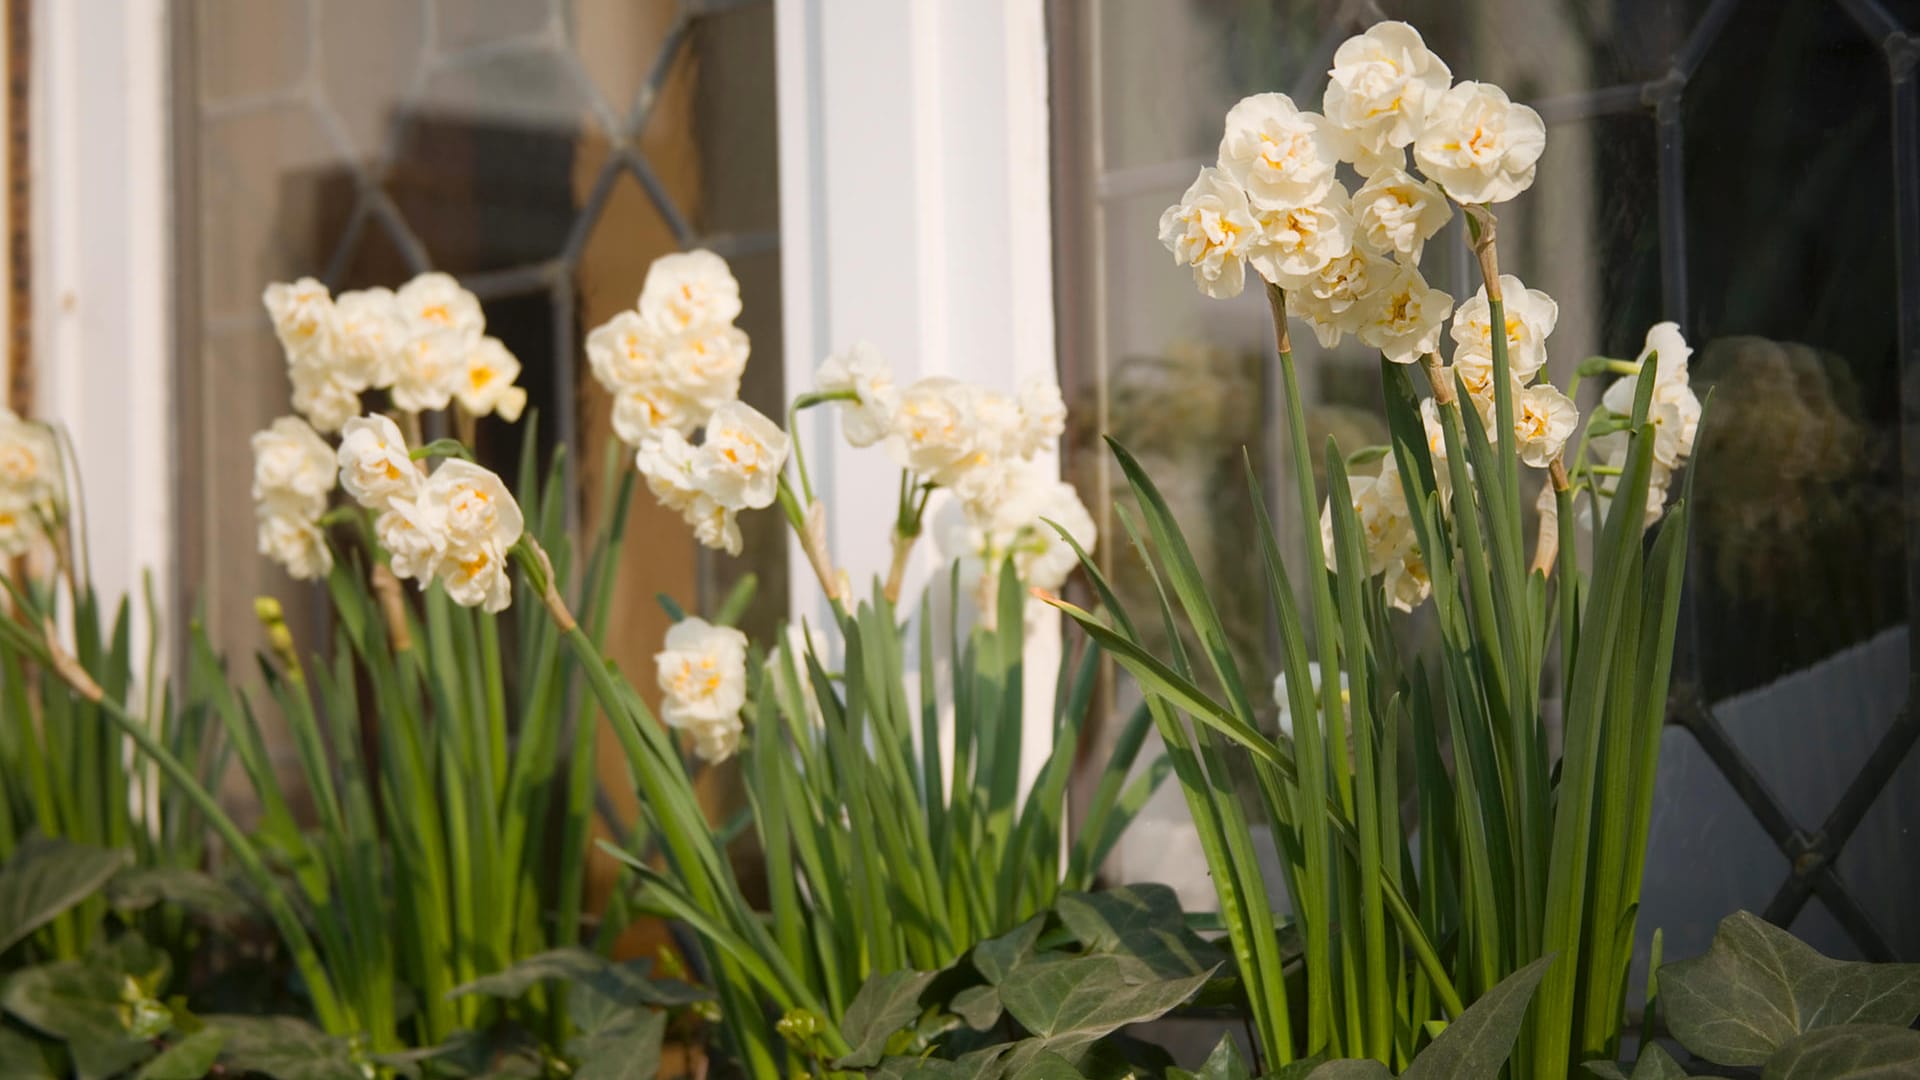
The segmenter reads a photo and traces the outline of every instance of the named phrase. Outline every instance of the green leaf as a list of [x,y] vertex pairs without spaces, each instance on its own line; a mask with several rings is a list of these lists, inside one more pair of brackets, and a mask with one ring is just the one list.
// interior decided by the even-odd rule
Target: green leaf
[[1403,1075],[1404,1080],[1479,1080],[1498,1075],[1522,1026],[1529,1002],[1553,958],[1544,956],[1506,978],[1478,999],[1447,1027],[1426,1050],[1418,1054]]
[[144,1065],[136,1075],[135,1080],[201,1080],[211,1070],[225,1042],[225,1035],[216,1028],[206,1027],[176,1042]]
[[0,871],[0,953],[100,890],[126,862],[128,853],[35,836],[23,842]]
[[225,1015],[206,1017],[208,1029],[218,1029],[226,1040],[220,1060],[232,1071],[255,1071],[277,1080],[365,1080],[345,1040],[328,1035],[307,1022],[291,1017],[259,1017]]
[[866,1068],[878,1063],[884,1055],[888,1041],[895,1033],[910,1025],[922,1012],[919,996],[935,978],[938,972],[896,971],[873,977],[864,984],[848,1007],[840,1029],[853,1050],[834,1063],[836,1068]]
[[48,1061],[47,1052],[50,1047],[19,1031],[0,1026],[0,1075],[17,1080],[58,1080],[59,1075]]
[[115,875],[107,885],[109,901],[115,909],[124,912],[141,911],[163,903],[174,904],[211,917],[227,917],[243,914],[248,907],[239,894],[217,879],[205,873],[180,867],[137,867],[127,869]]
[[997,985],[1017,966],[1030,957],[1045,921],[1044,916],[1036,916],[1007,934],[982,942],[975,946],[972,955],[974,965],[990,983]]
[[1161,884],[1139,884],[1092,893],[1062,892],[1055,909],[1066,926],[1090,952],[1128,955],[1145,963],[1158,974],[1173,978],[1218,968],[1227,959],[1221,951],[1188,928],[1175,891]]
[[130,1004],[124,995],[130,979],[150,988],[163,981],[168,967],[164,954],[157,954],[136,934],[126,934],[112,943],[92,949],[86,958],[44,965],[15,973],[0,993],[0,1008],[45,1034],[67,1042],[76,1072],[82,1079],[120,1074],[153,1054],[152,1044],[129,1031]]
[[565,947],[532,955],[505,969],[461,985],[448,992],[451,998],[472,994],[516,1000],[537,985],[549,981],[564,981],[586,986],[621,1006],[649,1005],[676,1006],[710,999],[711,994],[675,980],[652,980],[647,977],[652,962],[645,960],[617,963],[582,947]]
[[1617,1063],[1610,1061],[1590,1061],[1583,1064],[1583,1068],[1598,1080],[1687,1080],[1687,1073],[1659,1043],[1647,1043],[1642,1046],[1639,1057],[1630,1076]]
[[1229,1034],[1224,1036],[1197,1072],[1175,1069],[1168,1071],[1168,1080],[1252,1080],[1250,1070],[1241,1055],[1233,1036]]
[[1920,1075],[1920,1033],[1906,1028],[1879,1024],[1851,1024],[1822,1027],[1797,1037],[1767,1061],[1761,1074],[1762,1080],[1900,1080]]
[[577,1080],[651,1080],[658,1073],[666,1020],[665,1012],[649,1011],[629,1013],[627,1019],[601,1032],[574,1040],[574,1049],[580,1065],[574,1075]]
[[1002,1001],[1014,1019],[1058,1052],[1081,1048],[1129,1024],[1155,1019],[1186,1001],[1207,981],[1211,971],[1176,979],[1161,978],[1142,962],[1110,954],[1073,957],[1044,958],[1022,965],[1018,977],[1000,986]]
[[1920,1013],[1920,965],[1853,963],[1827,958],[1789,934],[1744,911],[1722,920],[1707,954],[1667,965],[1660,971],[1660,994],[1669,1030],[1694,1055],[1725,1065],[1760,1065],[1799,1035],[1820,1028],[1848,1024],[1910,1025]]
[[1378,1080],[1383,1077],[1391,1080],[1392,1074],[1384,1065],[1371,1059],[1342,1059],[1323,1063],[1306,1074],[1308,1080]]
[[1082,1073],[1067,1059],[1050,1050],[1040,1050],[1027,1059],[1019,1074],[1022,1080],[1086,1080]]
[[996,1023],[1004,1010],[997,987],[989,985],[972,986],[956,994],[949,1004],[949,1010],[975,1031],[986,1031]]

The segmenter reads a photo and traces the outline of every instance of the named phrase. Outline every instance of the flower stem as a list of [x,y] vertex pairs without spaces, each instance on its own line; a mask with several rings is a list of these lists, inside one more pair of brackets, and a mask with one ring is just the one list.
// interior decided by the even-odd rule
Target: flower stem
[[798,438],[797,425],[797,413],[824,403],[835,401],[858,401],[858,394],[850,389],[840,391],[814,392],[797,396],[790,404],[787,411],[787,428],[793,450],[793,455],[805,503],[810,506],[815,499],[805,458],[804,443]]

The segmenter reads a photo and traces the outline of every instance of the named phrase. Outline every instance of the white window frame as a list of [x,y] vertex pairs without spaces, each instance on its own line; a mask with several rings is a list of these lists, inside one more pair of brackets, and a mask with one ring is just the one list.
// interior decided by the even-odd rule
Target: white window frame
[[[892,361],[900,381],[942,374],[1010,391],[1031,378],[1057,379],[1054,311],[1048,56],[1043,0],[775,0],[785,375],[789,394],[811,387],[821,360],[861,339],[874,343]],[[827,506],[831,551],[856,584],[886,571],[898,472],[882,452],[848,450],[824,409],[802,415],[795,437],[805,449],[816,491]],[[1049,717],[1061,642],[1058,615],[1043,609],[1028,620],[1026,716]],[[790,550],[791,611],[822,625],[827,604],[796,546]],[[1050,747],[1049,723],[1025,724],[1028,779]],[[923,541],[908,583],[908,596],[931,578],[937,558]]]

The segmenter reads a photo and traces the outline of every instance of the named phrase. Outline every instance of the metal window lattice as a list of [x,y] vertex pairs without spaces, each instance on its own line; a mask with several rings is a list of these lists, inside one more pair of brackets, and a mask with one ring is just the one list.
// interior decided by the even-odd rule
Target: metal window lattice
[[[548,0],[544,25],[529,34],[449,49],[440,39],[436,0],[422,5],[423,38],[416,70],[391,107],[396,116],[413,115],[421,107],[433,77],[508,51],[529,51],[558,65],[587,105],[582,134],[590,127],[606,137],[610,150],[574,214],[557,255],[503,268],[456,276],[483,302],[545,295],[552,310],[551,371],[558,438],[568,449],[567,465],[578,459],[580,436],[574,390],[581,337],[575,310],[576,276],[585,249],[624,172],[637,182],[681,248],[704,247],[730,259],[776,250],[777,233],[702,234],[673,198],[641,146],[641,137],[677,61],[689,50],[696,25],[702,18],[766,4],[767,0],[659,0],[675,7],[673,18],[647,68],[647,76],[623,111],[610,102],[579,56],[576,33],[558,0]],[[372,161],[355,144],[319,73],[319,0],[308,0],[295,18],[304,21],[308,53],[308,75],[287,90],[201,105],[202,119],[213,120],[295,106],[307,109],[351,178],[355,200],[319,277],[330,288],[340,287],[372,229],[385,236],[413,275],[435,269],[433,256],[385,186],[388,170],[400,159],[406,124],[396,124]]]

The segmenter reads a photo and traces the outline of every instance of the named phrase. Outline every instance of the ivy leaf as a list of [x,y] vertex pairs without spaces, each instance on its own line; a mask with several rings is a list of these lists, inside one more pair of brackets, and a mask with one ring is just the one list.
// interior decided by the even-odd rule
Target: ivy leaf
[[115,875],[107,885],[109,901],[116,910],[124,912],[141,911],[162,903],[171,903],[214,918],[230,917],[245,913],[247,906],[245,901],[224,883],[208,874],[180,867],[127,868]]
[[923,1009],[918,998],[938,973],[910,971],[893,972],[873,977],[865,983],[849,1006],[841,1026],[842,1033],[853,1049],[834,1064],[836,1068],[868,1068],[879,1062],[884,1055],[888,1041],[894,1034],[914,1021]]
[[1004,1011],[998,989],[988,984],[968,988],[955,995],[949,1005],[949,1010],[975,1031],[986,1031],[996,1022]]
[[1688,1074],[1659,1043],[1646,1043],[1642,1047],[1630,1077],[1615,1061],[1590,1061],[1583,1064],[1589,1074],[1601,1080],[1687,1080]]
[[1087,1080],[1070,1061],[1060,1055],[1049,1050],[1039,1050],[1027,1061],[1019,1074],[1022,1080]]
[[211,1070],[225,1042],[225,1035],[218,1029],[206,1027],[176,1042],[144,1065],[136,1075],[135,1080],[201,1080]]
[[1823,1027],[1799,1036],[1766,1062],[1761,1080],[1900,1080],[1920,1075],[1920,1033],[1907,1028],[1876,1024],[1852,1024]]
[[127,863],[128,853],[37,836],[23,842],[0,871],[0,952],[4,952],[102,888]]
[[155,955],[136,934],[127,934],[117,941],[90,951],[84,959],[47,964],[16,972],[0,994],[0,1008],[47,1035],[66,1042],[76,1072],[83,1080],[120,1074],[153,1055],[150,1042],[133,1036],[128,1027],[123,992],[129,977],[151,984],[163,980],[167,966],[163,955]]
[[580,1065],[574,1075],[577,1080],[651,1080],[658,1074],[666,1020],[666,1013],[649,1010],[642,1012],[630,1012],[627,1018],[599,1032],[574,1040],[574,1049]]
[[1138,884],[1092,893],[1063,892],[1055,908],[1068,930],[1092,952],[1126,955],[1139,959],[1160,975],[1179,978],[1221,965],[1226,955],[1188,928],[1176,893],[1170,887],[1158,884]]
[[291,1017],[262,1017],[224,1015],[206,1017],[207,1029],[220,1031],[226,1041],[220,1058],[233,1072],[257,1072],[277,1080],[365,1080],[346,1041],[330,1036],[307,1022]]
[[1129,1024],[1156,1019],[1186,1001],[1210,977],[1210,971],[1175,979],[1159,978],[1145,963],[1119,956],[1093,955],[1042,959],[1021,966],[1020,977],[1000,986],[1002,1002],[1012,1017],[1054,1051],[1069,1054]]
[[1320,1064],[1307,1074],[1307,1080],[1391,1080],[1392,1074],[1383,1064],[1371,1059],[1339,1059]]
[[1521,1028],[1530,1000],[1553,958],[1544,956],[1509,976],[1480,997],[1459,1016],[1425,1050],[1418,1054],[1403,1075],[1403,1080],[1475,1080],[1498,1075]]
[[0,1027],[0,1075],[17,1080],[58,1080],[59,1073],[55,1072],[47,1057],[47,1047],[24,1033],[5,1027]]
[[972,953],[973,964],[989,982],[997,986],[1012,970],[1031,955],[1045,921],[1045,916],[1035,916],[1009,933],[977,944]]
[[1816,1029],[1847,1024],[1880,1024],[1904,1028],[1920,1015],[1920,965],[1854,963],[1831,959],[1748,912],[1738,912],[1722,921],[1707,954],[1661,967],[1660,996],[1670,1032],[1693,1054],[1723,1065],[1760,1066],[1798,1036]]
[[645,959],[618,964],[585,948],[565,947],[532,955],[500,971],[468,982],[449,991],[449,998],[475,994],[512,1000],[525,995],[531,988],[546,981],[563,981],[585,986],[612,1002],[627,1007],[647,1005],[670,1007],[708,999],[712,995],[676,980],[650,980],[651,961]]
[[1168,1071],[1168,1080],[1251,1080],[1251,1074],[1231,1034],[1225,1035],[1196,1073],[1174,1068]]

